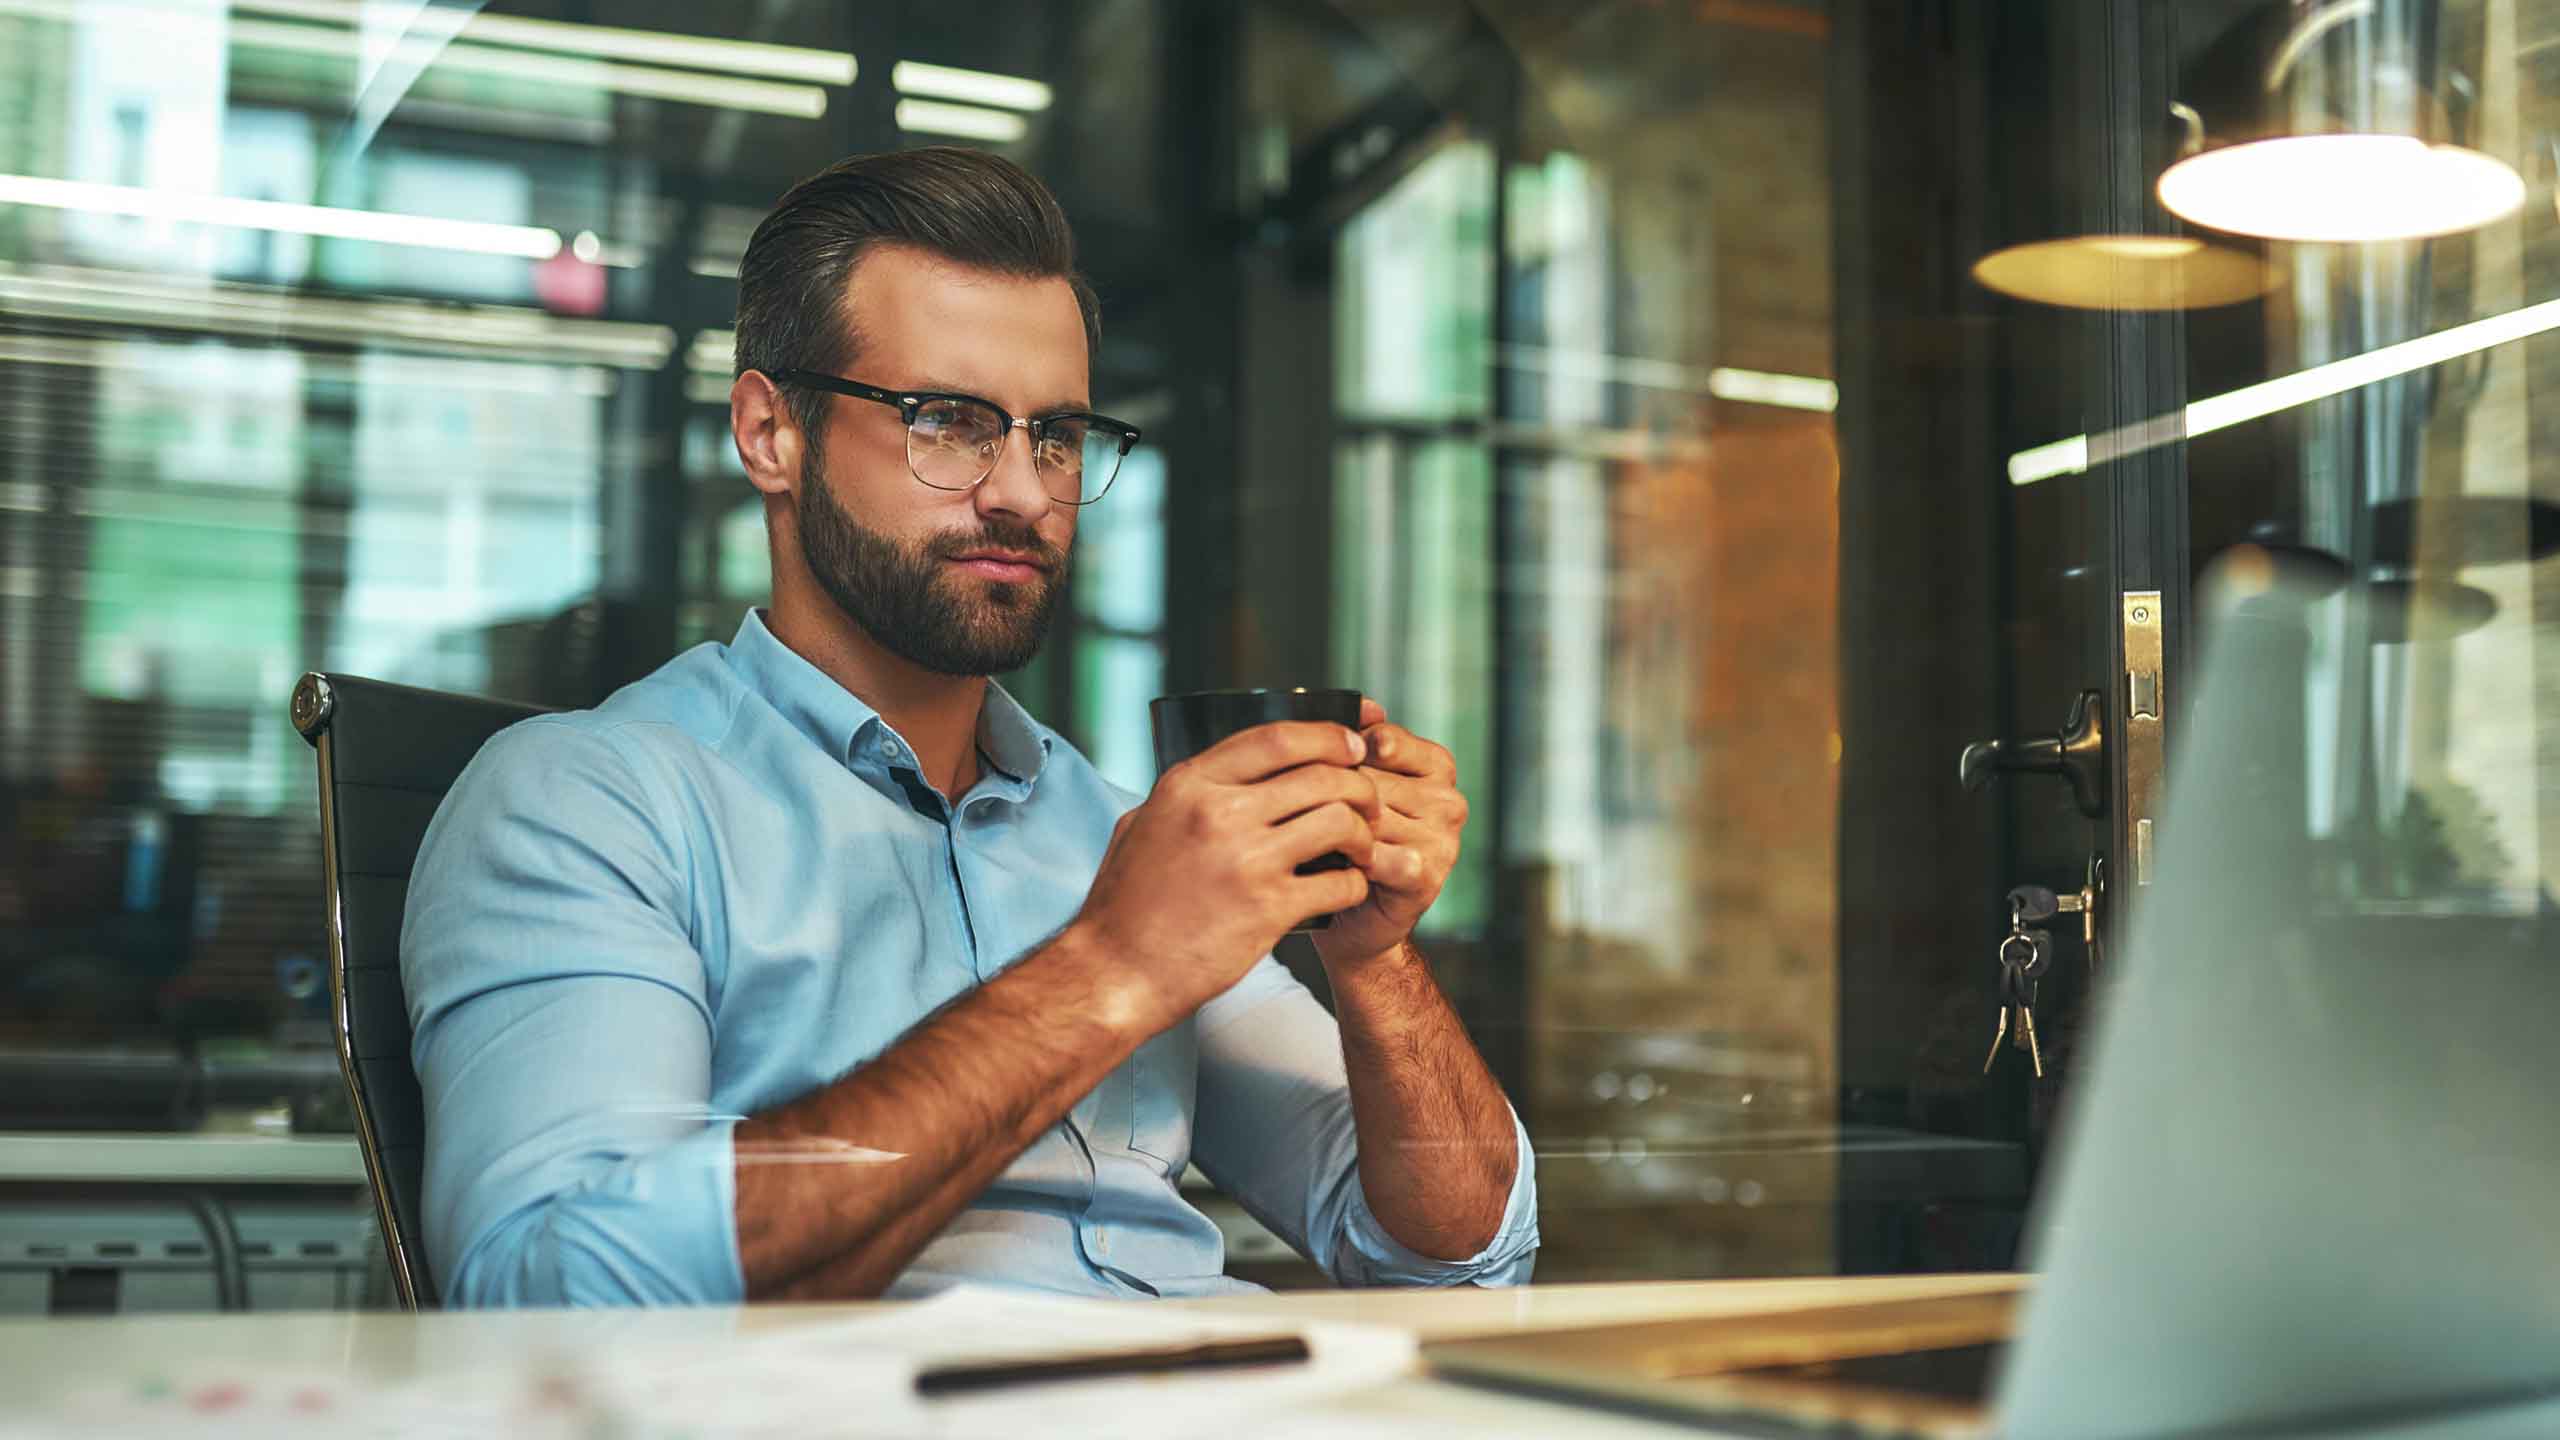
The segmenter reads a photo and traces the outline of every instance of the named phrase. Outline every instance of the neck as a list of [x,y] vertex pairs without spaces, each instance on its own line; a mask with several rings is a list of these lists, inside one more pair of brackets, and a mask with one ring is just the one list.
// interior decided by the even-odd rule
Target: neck
[[944,675],[924,669],[884,648],[829,600],[796,603],[779,592],[765,615],[768,630],[781,642],[877,712],[914,750],[927,782],[953,802],[975,784],[979,776],[977,736],[988,678]]

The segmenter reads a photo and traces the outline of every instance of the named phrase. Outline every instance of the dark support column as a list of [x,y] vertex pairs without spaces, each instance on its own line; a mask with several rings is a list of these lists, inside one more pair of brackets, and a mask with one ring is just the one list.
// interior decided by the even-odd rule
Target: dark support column
[[1169,473],[1166,500],[1167,686],[1174,691],[1234,684],[1237,632],[1244,626],[1238,570],[1243,495],[1236,387],[1244,336],[1232,179],[1237,82],[1241,61],[1237,12],[1222,5],[1167,4],[1161,11],[1167,31],[1167,80],[1160,124],[1171,213],[1182,228],[1163,236],[1171,415],[1162,429]]
[[[2019,1095],[1976,1091],[1970,1099],[1934,1098],[1919,1065],[1932,1022],[1952,997],[1980,988],[1985,1044],[1992,1015],[1987,957],[1971,945],[1996,869],[1995,809],[1958,788],[1954,762],[1964,743],[1998,733],[1999,634],[1994,612],[2002,489],[1988,431],[1988,368],[1965,318],[1967,245],[1980,237],[1979,169],[1960,158],[1982,142],[1967,97],[1981,93],[1984,47],[1969,4],[1842,6],[1834,12],[1832,102],[1837,283],[1840,597],[1839,1063],[1843,1122],[1914,1126],[1948,1134],[2015,1135],[2024,1117]],[[1837,1256],[1843,1271],[1909,1268],[1903,1213],[1879,1215],[1844,1154]]]
[[[1537,697],[1518,692],[1522,671],[1514,641],[1524,618],[1515,590],[1515,554],[1522,548],[1513,483],[1521,457],[1497,446],[1483,503],[1491,507],[1490,581],[1492,645],[1491,787],[1472,799],[1478,843],[1492,846],[1497,876],[1466,1019],[1489,1068],[1501,1083],[1526,1125],[1534,1122],[1530,1020],[1535,1012],[1530,957],[1532,905],[1544,903],[1545,865],[1524,871],[1513,862],[1522,851],[1513,824],[1518,808],[1509,802],[1509,788],[1523,774],[1520,734],[1512,709]],[[1518,323],[1509,301],[1508,178],[1521,150],[1523,77],[1516,54],[1497,44],[1488,48],[1502,59],[1486,76],[1487,130],[1493,145],[1491,345],[1496,362],[1489,388],[1495,432],[1515,416],[1514,387],[1504,382],[1501,367]]]

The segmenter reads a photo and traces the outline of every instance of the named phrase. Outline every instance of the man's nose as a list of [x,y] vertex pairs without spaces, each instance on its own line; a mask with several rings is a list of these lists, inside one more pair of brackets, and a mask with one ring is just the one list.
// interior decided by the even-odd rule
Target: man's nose
[[1037,522],[1056,504],[1035,464],[1030,431],[1018,421],[1000,437],[994,466],[976,488],[974,498],[980,513],[1006,513]]

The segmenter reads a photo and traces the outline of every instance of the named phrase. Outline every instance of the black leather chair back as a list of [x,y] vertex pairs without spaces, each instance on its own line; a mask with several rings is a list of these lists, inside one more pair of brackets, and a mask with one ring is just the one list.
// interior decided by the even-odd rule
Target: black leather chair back
[[440,1298],[422,1244],[423,1105],[411,1058],[411,1031],[399,963],[400,934],[409,878],[424,833],[446,791],[485,741],[507,725],[544,711],[537,707],[396,685],[350,676],[312,673],[302,676],[292,697],[292,722],[317,751],[331,998],[337,1046],[395,1283],[410,1309],[435,1308]]

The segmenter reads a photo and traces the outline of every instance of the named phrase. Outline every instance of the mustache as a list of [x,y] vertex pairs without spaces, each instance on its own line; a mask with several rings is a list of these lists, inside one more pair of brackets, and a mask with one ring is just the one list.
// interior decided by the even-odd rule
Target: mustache
[[1044,571],[1055,573],[1063,568],[1066,558],[1063,550],[1047,541],[1027,522],[998,517],[988,521],[973,532],[946,532],[929,543],[928,552],[933,558],[947,560],[979,550],[998,549],[1030,556]]

